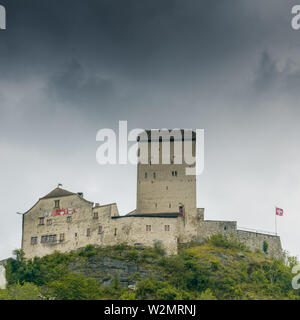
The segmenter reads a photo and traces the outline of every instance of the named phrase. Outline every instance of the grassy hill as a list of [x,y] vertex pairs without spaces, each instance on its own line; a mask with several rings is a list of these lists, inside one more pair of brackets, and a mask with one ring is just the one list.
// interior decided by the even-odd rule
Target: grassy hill
[[212,237],[203,244],[191,244],[180,248],[177,256],[166,257],[161,247],[149,248],[138,248],[122,245],[104,248],[88,246],[78,251],[65,254],[57,252],[51,255],[26,261],[22,251],[16,250],[14,259],[9,259],[6,266],[8,288],[0,291],[0,299],[94,299],[121,299],[125,300],[142,299],[199,299],[203,300],[220,299],[300,299],[300,292],[293,290],[291,284],[293,276],[291,269],[297,262],[295,258],[290,257],[285,261],[273,260],[261,252],[251,252],[242,244],[233,239],[229,240],[217,235]]

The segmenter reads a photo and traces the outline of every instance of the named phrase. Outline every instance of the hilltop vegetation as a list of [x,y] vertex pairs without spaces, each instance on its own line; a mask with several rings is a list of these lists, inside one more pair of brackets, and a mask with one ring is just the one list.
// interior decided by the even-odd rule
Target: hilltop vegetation
[[[0,299],[57,299],[61,300],[102,299],[121,299],[125,300],[142,299],[199,299],[203,300],[222,299],[300,299],[300,293],[292,288],[291,284],[293,276],[291,270],[297,262],[295,258],[289,258],[285,261],[273,260],[261,252],[251,252],[245,246],[233,239],[229,240],[218,235],[212,237],[203,244],[191,244],[180,248],[177,256],[166,257],[163,250],[159,247],[151,248],[134,248],[125,244],[104,248],[88,246],[78,251],[65,254],[57,252],[42,258],[36,258],[27,261],[21,249],[15,252],[16,257],[8,260],[6,268],[8,288],[0,291]],[[125,271],[128,281],[134,285],[124,285],[123,275]]]

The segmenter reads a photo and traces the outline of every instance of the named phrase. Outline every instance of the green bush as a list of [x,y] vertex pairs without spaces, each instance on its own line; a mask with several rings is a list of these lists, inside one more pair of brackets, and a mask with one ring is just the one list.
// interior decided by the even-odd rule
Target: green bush
[[15,284],[11,286],[4,290],[0,290],[0,300],[44,300],[45,298],[41,293],[39,288],[35,285],[31,283],[24,283],[23,285],[17,284]]
[[59,280],[51,282],[47,285],[47,289],[46,294],[48,298],[60,300],[96,300],[101,298],[102,294],[99,284],[95,279],[85,277],[79,274],[68,274],[63,278]]
[[266,253],[267,255],[268,251],[268,244],[265,240],[263,243],[263,249],[264,253]]
[[[196,244],[180,248],[177,256],[162,256],[161,248],[147,248],[139,249],[123,244],[115,247],[103,248],[88,246],[76,252],[66,253],[56,252],[45,257],[26,260],[22,250],[15,251],[15,258],[8,259],[6,266],[6,274],[9,288],[0,291],[0,299],[56,299],[69,300],[104,299],[122,299],[126,300],[137,299],[199,299],[203,300],[220,299],[300,299],[300,292],[292,289],[291,283],[294,276],[291,271],[293,267],[298,264],[296,258],[286,256],[285,262],[272,259],[261,253],[251,252],[233,238],[227,239],[220,235],[212,236],[204,245]],[[137,281],[136,290],[132,291],[125,287],[121,286],[118,273],[106,272],[102,273],[101,270],[93,270],[93,265],[101,264],[104,257],[108,257],[125,261],[134,261],[137,271],[131,276],[131,280]],[[111,285],[100,287],[100,277],[112,277]],[[147,278],[140,271],[146,272]]]
[[212,236],[206,241],[209,243],[217,247],[220,247],[228,249],[238,249],[248,251],[248,249],[244,244],[240,242],[233,236],[229,237],[231,238],[224,237],[224,236],[220,234],[217,234]]

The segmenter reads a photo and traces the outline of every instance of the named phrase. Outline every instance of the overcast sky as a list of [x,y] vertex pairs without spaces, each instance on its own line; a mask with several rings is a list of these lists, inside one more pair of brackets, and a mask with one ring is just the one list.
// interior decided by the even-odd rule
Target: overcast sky
[[291,28],[291,8],[297,1],[265,0],[150,0],[0,0],[7,10],[7,30],[0,30],[0,199],[0,259],[9,257],[12,251],[21,246],[21,217],[15,212],[25,212],[41,197],[61,183],[65,189],[75,192],[83,192],[86,199],[103,204],[116,202],[122,215],[134,209],[136,204],[136,169],[133,165],[103,166],[96,163],[96,152],[99,144],[96,140],[97,130],[104,128],[117,129],[119,120],[127,120],[129,128],[189,128],[205,130],[205,168],[197,183],[197,206],[205,208],[206,219],[235,220],[239,226],[274,232],[275,205],[284,208],[285,217],[278,217],[278,229],[284,249],[300,257],[300,107],[300,32]]

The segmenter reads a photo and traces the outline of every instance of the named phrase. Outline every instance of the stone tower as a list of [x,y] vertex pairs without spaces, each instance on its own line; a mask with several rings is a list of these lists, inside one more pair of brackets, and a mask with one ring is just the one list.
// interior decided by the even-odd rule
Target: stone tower
[[190,130],[147,130],[138,137],[139,145],[138,153],[139,159],[137,170],[137,214],[144,214],[173,213],[178,212],[182,215],[184,223],[187,223],[190,217],[196,215],[196,175],[186,175],[186,168],[195,168],[196,134]]

